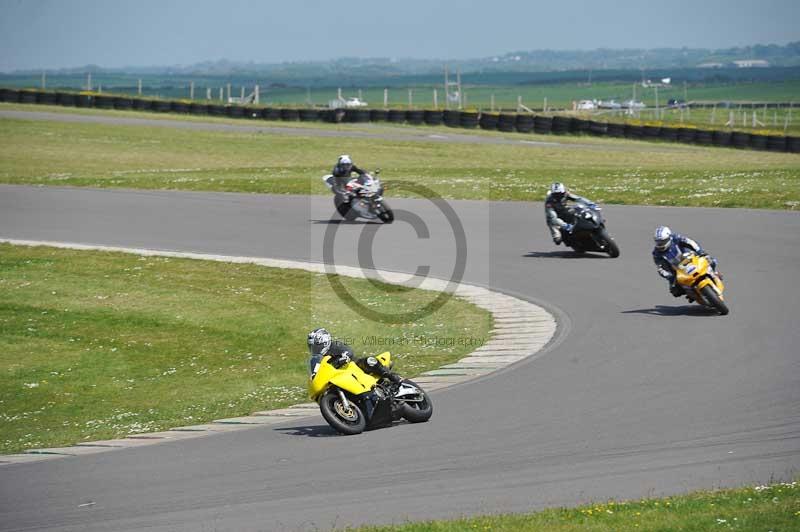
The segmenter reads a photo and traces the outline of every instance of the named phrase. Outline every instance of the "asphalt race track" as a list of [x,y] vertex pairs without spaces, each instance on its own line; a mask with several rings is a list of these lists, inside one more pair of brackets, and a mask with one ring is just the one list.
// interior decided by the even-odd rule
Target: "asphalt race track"
[[[0,469],[0,530],[300,530],[501,512],[520,512],[561,505],[681,493],[685,491],[793,479],[800,468],[800,292],[800,214],[792,212],[606,206],[610,232],[621,246],[622,257],[578,256],[550,243],[541,203],[500,203],[451,201],[468,237],[466,280],[544,304],[560,321],[556,338],[539,356],[477,381],[434,393],[435,413],[429,424],[397,426],[352,437],[336,437],[319,416],[271,426],[154,446],[35,463],[7,465]],[[321,261],[321,245],[332,209],[330,198],[0,186],[0,237]],[[336,264],[358,265],[357,239],[363,230],[378,230],[373,253],[377,267],[410,272],[427,263],[436,277],[446,277],[453,268],[453,234],[436,206],[425,200],[391,200],[392,207],[419,215],[428,225],[430,237],[422,240],[402,219],[392,225],[336,224]],[[652,229],[662,223],[689,234],[719,258],[726,282],[731,315],[719,318],[671,297],[650,259]]]

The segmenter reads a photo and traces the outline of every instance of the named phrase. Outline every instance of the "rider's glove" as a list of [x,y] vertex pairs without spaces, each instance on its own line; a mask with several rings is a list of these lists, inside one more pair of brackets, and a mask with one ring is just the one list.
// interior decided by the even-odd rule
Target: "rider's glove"
[[565,224],[563,227],[564,231],[571,234],[574,228],[574,225],[572,224]]
[[336,365],[337,369],[343,367],[348,364],[351,360],[351,358],[347,352],[341,354],[338,358],[336,362]]

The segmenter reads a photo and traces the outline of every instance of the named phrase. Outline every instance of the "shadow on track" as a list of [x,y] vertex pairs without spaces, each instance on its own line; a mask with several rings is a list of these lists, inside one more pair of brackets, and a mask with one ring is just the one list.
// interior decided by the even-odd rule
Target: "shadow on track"
[[554,258],[573,259],[580,258],[593,259],[610,258],[606,255],[591,253],[580,253],[573,251],[551,251],[547,252],[531,251],[521,257],[528,258]]
[[355,220],[351,221],[340,219],[333,219],[317,220],[311,219],[310,222],[314,224],[337,225],[384,225],[383,222],[366,220],[365,221],[359,220]]
[[657,305],[653,308],[649,308],[632,310],[621,311],[621,313],[626,314],[634,313],[655,316],[717,316],[718,314],[713,310],[697,305],[668,306],[664,305]]
[[340,436],[340,434],[327,424],[316,425],[277,428],[275,430],[286,435],[295,436],[318,437],[331,437]]

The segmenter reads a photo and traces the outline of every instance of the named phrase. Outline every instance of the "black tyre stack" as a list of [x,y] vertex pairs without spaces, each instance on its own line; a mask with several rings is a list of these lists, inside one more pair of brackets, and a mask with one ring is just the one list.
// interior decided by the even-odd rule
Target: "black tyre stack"
[[564,134],[569,133],[570,129],[570,117],[560,116],[554,116],[552,119],[552,133],[557,134]]
[[775,135],[767,137],[767,150],[772,151],[783,152],[787,150],[787,138],[784,136],[778,136]]
[[714,146],[725,147],[731,146],[732,140],[732,133],[729,131],[714,131],[712,135],[712,142]]
[[425,124],[434,126],[443,124],[443,112],[439,110],[424,110],[424,120]]
[[695,132],[694,143],[699,145],[708,146],[713,145],[713,132],[708,130],[696,130]]
[[450,110],[445,110],[443,113],[443,122],[445,126],[452,127],[460,127],[460,111]]
[[504,132],[512,132],[515,130],[516,122],[516,115],[507,113],[501,113],[498,117],[497,130]]
[[577,118],[573,118],[571,122],[571,132],[578,134],[585,134],[589,132],[590,126],[590,121],[583,119]]
[[537,134],[550,134],[553,129],[553,117],[545,116],[534,116],[534,132]]
[[761,150],[766,150],[768,146],[768,136],[764,135],[756,134],[752,134],[750,140],[750,147],[754,149]]
[[368,122],[370,118],[370,111],[366,109],[345,109],[345,121],[353,123]]
[[171,102],[162,100],[153,100],[152,110],[158,112],[171,112]]
[[20,91],[14,89],[0,88],[0,102],[9,102],[14,103],[19,102]]
[[281,120],[286,121],[299,121],[299,113],[298,109],[284,108],[280,110],[280,116]]
[[71,93],[58,92],[57,95],[57,104],[64,106],[76,106],[76,95]]
[[474,129],[478,127],[479,123],[479,113],[470,111],[461,111],[459,119],[460,127],[470,129]]
[[479,120],[479,127],[484,130],[497,130],[498,127],[499,115],[494,113],[481,113]]
[[786,139],[787,147],[787,151],[793,153],[800,153],[800,137],[787,137]]
[[53,92],[40,92],[37,96],[37,104],[53,105],[57,105],[57,94]]
[[388,111],[384,109],[371,109],[370,112],[370,122],[388,121]]
[[406,113],[406,120],[408,124],[415,125],[420,125],[424,123],[424,110],[408,110]]
[[93,107],[101,109],[114,109],[114,97],[105,95],[98,95],[94,97]]
[[636,140],[643,140],[644,136],[643,126],[636,125],[632,124],[626,124],[624,132],[625,138]]
[[319,110],[306,108],[299,110],[299,119],[304,122],[317,121],[320,119],[320,114]]
[[682,143],[690,143],[694,142],[696,135],[696,130],[691,128],[678,128],[678,141]]
[[607,123],[594,121],[589,121],[589,127],[588,131],[591,135],[602,136],[607,136]]
[[733,147],[741,149],[750,147],[750,135],[749,133],[734,131],[731,138],[731,144]]
[[281,113],[279,108],[270,107],[266,107],[261,110],[261,118],[271,121],[277,121],[281,119]]
[[388,121],[392,123],[401,124],[405,122],[406,118],[406,110],[391,109],[388,113]]
[[661,128],[658,126],[646,125],[642,127],[643,138],[647,140],[659,140]]
[[140,111],[148,111],[152,110],[153,101],[151,100],[143,99],[139,98],[135,98],[132,102],[132,109]]
[[534,116],[529,114],[518,114],[516,118],[515,125],[516,130],[521,133],[530,133],[534,130],[535,120]]
[[208,104],[208,114],[211,116],[226,116],[227,112],[225,106],[220,104]]
[[129,97],[115,97],[113,100],[113,105],[114,109],[121,110],[131,110],[133,107],[133,99]]
[[245,113],[244,107],[236,105],[229,105],[225,107],[226,111],[226,116],[233,118],[243,118]]
[[618,123],[608,123],[606,130],[608,136],[620,138],[625,136],[625,125]]
[[19,103],[30,103],[32,104],[37,102],[37,92],[29,90],[20,90],[19,93]]
[[660,137],[662,140],[674,142],[678,141],[678,128],[666,127],[662,127],[660,133]]
[[193,115],[208,115],[208,104],[194,102],[189,105],[189,113]]

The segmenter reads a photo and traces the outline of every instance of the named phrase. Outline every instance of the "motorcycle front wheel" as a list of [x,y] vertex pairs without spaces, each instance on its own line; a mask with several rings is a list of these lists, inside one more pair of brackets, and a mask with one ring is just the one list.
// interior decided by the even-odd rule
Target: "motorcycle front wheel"
[[709,305],[713,307],[718,311],[720,315],[726,315],[729,313],[729,309],[725,303],[725,302],[720,299],[717,293],[711,285],[707,285],[702,288],[701,293],[704,299]]
[[354,435],[362,433],[366,426],[366,420],[360,408],[353,402],[348,400],[348,407],[344,405],[337,390],[330,390],[324,394],[319,403],[321,412],[324,418],[332,428],[341,433],[347,435]]
[[606,251],[611,258],[617,258],[620,254],[620,250],[618,246],[614,240],[610,236],[606,229],[600,229],[600,234],[601,238],[605,241],[606,245]]
[[414,386],[420,391],[421,397],[421,402],[407,402],[402,405],[400,412],[402,417],[411,423],[419,423],[428,421],[432,415],[433,410],[432,403],[426,392],[412,381],[406,379],[406,382]]
[[379,219],[384,223],[389,224],[394,221],[394,214],[391,208],[387,204],[383,203],[381,211],[378,214]]

